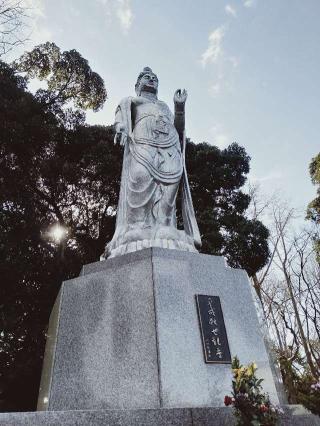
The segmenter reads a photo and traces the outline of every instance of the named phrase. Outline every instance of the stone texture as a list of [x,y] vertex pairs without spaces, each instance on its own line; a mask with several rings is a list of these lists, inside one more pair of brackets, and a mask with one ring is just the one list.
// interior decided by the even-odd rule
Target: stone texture
[[320,425],[320,418],[317,416],[312,414],[301,405],[287,405],[283,406],[284,414],[281,418],[281,422],[286,426],[315,426]]
[[[175,114],[174,116],[166,103],[158,99],[158,78],[147,66],[139,75],[135,87],[137,96],[124,98],[116,108],[115,123],[116,134],[114,141],[124,146],[123,162],[115,232],[113,238],[107,245],[103,257],[115,257],[146,248],[157,247],[196,252],[195,246],[201,246],[201,239],[194,212],[185,163],[186,146],[184,109],[187,96],[187,91],[178,89],[174,94]],[[184,226],[184,230],[177,230],[176,207],[176,199],[180,187],[181,189],[181,207]]]
[[44,381],[40,394],[39,409],[44,409],[43,400],[48,401],[47,410],[58,410],[124,408],[159,408],[159,391],[152,281],[152,266],[150,260],[150,253],[145,253],[145,259],[140,256],[135,268],[130,263],[120,262],[116,267],[82,276],[64,283],[61,290],[61,300],[59,326],[56,343],[50,341],[55,339],[55,334],[50,335],[48,344],[55,347],[55,352],[51,362],[52,379]]
[[125,265],[129,265],[137,262],[146,260],[147,258],[151,262],[151,250],[141,250],[136,252],[127,254],[123,256],[116,258],[111,258],[106,261],[95,262],[89,264],[83,265],[80,276],[87,275],[92,273],[106,271],[110,269],[116,269]]
[[[224,407],[217,408],[209,407],[201,407],[203,408],[181,409],[160,409],[138,410],[104,410],[50,411],[19,413],[0,413],[0,422],[1,426],[90,426],[200,426],[235,426],[235,420],[232,409]],[[300,406],[283,407],[287,413],[282,417],[280,422],[281,426],[320,426],[320,418],[311,414]]]
[[204,362],[194,294],[206,294],[220,297],[231,354],[231,356],[237,355],[243,364],[255,361],[258,367],[258,375],[264,379],[264,388],[275,403],[279,403],[275,386],[252,298],[248,277],[244,271],[227,268],[222,257],[203,255],[193,255],[188,253],[159,250],[154,250],[152,255],[155,294],[158,343],[161,398],[161,405],[166,407],[221,406],[224,395],[231,393],[231,372],[230,365],[209,365]]
[[[151,238],[122,244],[118,246],[110,252],[108,259],[132,252],[138,251],[143,249],[152,247],[170,249],[176,250],[187,251],[196,253],[198,252],[195,248],[192,242],[183,241],[182,238],[186,239],[187,237],[183,235],[180,240],[176,239],[164,238]],[[179,234],[175,231],[179,237],[181,234],[181,230]],[[104,260],[104,254],[101,258],[101,260]],[[156,235],[156,229],[153,234]],[[163,228],[159,231],[162,232]],[[150,229],[148,229],[148,230],[150,234]]]
[[95,411],[91,410],[85,411],[52,411],[28,413],[12,413],[0,414],[0,422],[1,426],[74,426],[153,426],[192,426],[191,410],[184,409],[169,410],[163,409],[151,409],[149,410],[115,410]]
[[47,347],[38,408],[53,410],[98,409],[179,408],[202,406],[222,406],[224,395],[231,392],[231,365],[218,364],[214,365],[205,364],[195,301],[195,294],[208,294],[220,297],[231,354],[239,357],[242,363],[257,362],[259,376],[264,378],[264,389],[268,391],[273,401],[278,404],[278,399],[247,276],[245,272],[226,267],[223,258],[165,249],[154,248],[139,251],[105,261],[84,266],[80,277],[64,283],[52,317]]
[[50,316],[49,326],[48,328],[46,345],[44,359],[42,369],[42,373],[40,386],[38,400],[38,410],[46,410],[48,407],[48,391],[51,387],[52,380],[54,371],[53,369],[54,365],[54,360],[56,348],[57,340],[57,336],[59,328],[59,324],[60,312],[62,296],[63,291],[60,291],[55,302],[53,309]]
[[192,426],[233,426],[236,424],[232,408],[222,407],[216,408],[210,407],[206,407],[204,408],[192,408]]

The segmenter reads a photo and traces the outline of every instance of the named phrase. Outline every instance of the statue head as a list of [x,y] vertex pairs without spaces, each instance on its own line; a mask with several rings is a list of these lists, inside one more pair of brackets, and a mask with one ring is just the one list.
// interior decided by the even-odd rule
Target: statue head
[[137,81],[135,85],[135,90],[137,95],[140,96],[142,90],[143,91],[153,93],[157,96],[158,88],[158,80],[157,75],[152,72],[151,68],[147,67],[145,67],[141,73],[139,75]]

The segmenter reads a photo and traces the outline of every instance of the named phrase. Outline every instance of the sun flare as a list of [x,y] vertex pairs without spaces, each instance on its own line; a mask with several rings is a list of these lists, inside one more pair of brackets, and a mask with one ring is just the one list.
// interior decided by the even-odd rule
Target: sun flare
[[57,242],[60,242],[67,234],[67,230],[59,224],[55,224],[51,229],[49,233],[50,237],[54,239],[56,243]]

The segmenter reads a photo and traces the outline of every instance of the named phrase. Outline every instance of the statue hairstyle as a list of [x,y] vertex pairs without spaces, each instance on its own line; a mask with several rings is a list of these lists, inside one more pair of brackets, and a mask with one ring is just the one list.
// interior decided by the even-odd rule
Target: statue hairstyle
[[[143,76],[148,73],[151,73],[155,75],[157,74],[153,73],[152,69],[149,67],[144,67],[142,71],[139,75],[137,79],[137,81],[135,85],[135,90],[138,96],[140,94],[137,91],[139,87],[140,81]],[[157,78],[158,81],[158,77],[156,76]]]

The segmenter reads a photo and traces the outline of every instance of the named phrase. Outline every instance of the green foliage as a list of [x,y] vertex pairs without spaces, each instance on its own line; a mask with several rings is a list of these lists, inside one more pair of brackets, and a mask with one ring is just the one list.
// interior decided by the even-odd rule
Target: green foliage
[[310,164],[309,169],[313,185],[314,184],[320,184],[320,153],[315,157],[313,158]]
[[[307,211],[307,219],[311,220],[318,225],[320,224],[320,153],[315,157],[313,158],[310,164],[309,169],[310,174],[312,183],[318,186],[317,191],[317,197],[309,203]],[[315,238],[315,247],[318,259],[320,263],[320,240]]]
[[276,425],[279,420],[279,414],[283,410],[271,404],[271,403],[268,395],[262,392],[262,385],[263,379],[258,379],[256,376],[257,367],[253,362],[246,367],[241,365],[238,358],[234,356],[232,363],[233,378],[232,385],[233,390],[232,397],[226,395],[224,401],[227,406],[232,405],[234,408],[238,426],[258,426],[262,425],[269,426]]
[[242,192],[241,188],[245,182],[249,167],[250,158],[246,153],[244,149],[235,143],[222,150],[204,143],[200,144],[194,144],[189,141],[187,148],[187,167],[194,206],[203,244],[201,251],[209,254],[224,255],[231,266],[245,269],[250,276],[262,268],[266,263],[269,256],[269,252],[267,240],[269,233],[266,227],[259,220],[250,220],[244,215],[250,202],[250,197]]
[[[2,279],[0,299],[1,325],[0,336],[0,385],[6,402],[3,410],[27,410],[33,407],[37,397],[45,338],[45,329],[52,306],[62,281],[78,274],[82,264],[95,260],[103,251],[105,241],[112,237],[115,217],[105,214],[106,206],[116,206],[121,162],[121,150],[113,145],[113,128],[85,127],[76,122],[71,131],[50,110],[26,90],[26,79],[17,75],[5,63],[0,63],[0,117],[1,129],[0,162],[0,272]],[[57,245],[48,235],[49,227],[58,222],[68,228],[68,239]]]
[[[92,71],[87,61],[75,50],[61,52],[59,48],[53,43],[48,42],[37,46],[30,52],[26,52],[15,64],[16,70],[26,73],[27,78],[36,78],[47,83],[47,89],[39,89],[36,93],[36,98],[43,103],[57,115],[63,116],[62,111],[71,101],[76,108],[83,110],[91,109],[97,112],[103,105],[107,96],[103,80],[97,73]],[[68,108],[67,116],[71,114],[72,110]],[[81,114],[78,110],[77,115]]]

